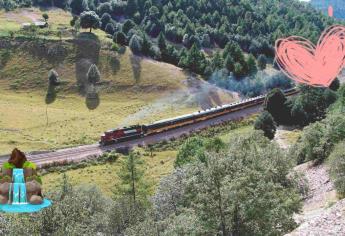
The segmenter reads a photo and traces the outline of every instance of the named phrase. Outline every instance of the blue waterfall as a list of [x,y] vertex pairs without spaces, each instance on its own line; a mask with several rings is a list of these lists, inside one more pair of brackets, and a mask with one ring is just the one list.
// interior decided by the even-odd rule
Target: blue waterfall
[[13,169],[13,197],[12,204],[27,204],[26,189],[26,187],[24,177],[24,173],[23,169]]
[[51,206],[52,202],[47,199],[43,199],[43,200],[42,204],[37,205],[31,204],[27,201],[25,180],[24,175],[24,170],[22,169],[13,169],[13,173],[12,182],[9,187],[9,200],[13,203],[5,204],[0,204],[0,215],[2,213],[1,212],[18,213],[22,213],[26,212],[27,213],[36,212],[41,210],[44,208]]

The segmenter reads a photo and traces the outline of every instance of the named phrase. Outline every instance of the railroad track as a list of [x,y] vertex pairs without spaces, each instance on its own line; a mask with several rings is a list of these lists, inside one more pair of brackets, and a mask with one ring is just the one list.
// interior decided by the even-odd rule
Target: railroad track
[[[172,138],[176,138],[184,134],[186,134],[208,127],[232,120],[240,119],[259,112],[262,108],[262,103],[247,107],[226,114],[202,121],[177,128],[165,131],[164,132],[147,136],[128,141],[105,146],[97,144],[86,145],[72,148],[68,148],[50,152],[37,154],[27,154],[28,160],[35,162],[40,167],[47,164],[64,161],[71,162],[76,162],[87,159],[93,156],[98,156],[104,152],[113,150],[124,147],[132,147],[140,144],[145,145],[155,143],[164,140],[168,140]],[[8,160],[9,156],[2,156],[0,159],[0,165]]]

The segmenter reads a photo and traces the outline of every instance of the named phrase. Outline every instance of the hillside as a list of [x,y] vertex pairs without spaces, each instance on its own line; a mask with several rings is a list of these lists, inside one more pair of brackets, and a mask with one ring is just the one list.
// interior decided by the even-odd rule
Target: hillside
[[[0,73],[0,154],[8,153],[13,146],[21,147],[25,151],[52,149],[68,146],[97,142],[101,133],[109,128],[147,122],[182,114],[200,109],[231,102],[235,97],[230,93],[215,87],[197,78],[192,77],[187,73],[172,65],[133,55],[128,48],[123,48],[121,54],[110,51],[106,46],[106,42],[99,40],[93,35],[84,32],[76,41],[46,41],[20,40],[14,41],[0,40],[0,54],[3,58]],[[97,86],[98,99],[86,99],[84,84],[87,70],[92,63],[96,63],[101,73],[101,81]],[[48,71],[53,68],[59,73],[62,84],[58,89],[56,98],[52,101],[45,101],[48,83]]]

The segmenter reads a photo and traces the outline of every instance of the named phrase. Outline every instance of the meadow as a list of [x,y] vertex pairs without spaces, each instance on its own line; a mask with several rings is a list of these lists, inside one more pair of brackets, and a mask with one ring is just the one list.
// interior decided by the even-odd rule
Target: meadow
[[[47,41],[37,38],[23,42],[16,39],[0,38],[2,43],[11,42],[8,47],[0,48],[0,155],[9,153],[15,146],[26,152],[44,150],[49,150],[72,146],[94,143],[98,141],[101,133],[108,129],[136,124],[149,123],[161,119],[184,114],[217,105],[231,102],[238,98],[232,94],[209,84],[172,65],[133,55],[129,49],[125,47],[118,53],[110,50],[111,41],[95,31],[96,35],[83,32],[76,37],[77,43],[64,40],[51,39]],[[101,81],[97,86],[98,99],[87,99],[84,91],[79,91],[80,80],[85,79],[88,68],[93,63],[97,65],[101,73]],[[50,69],[55,69],[58,73],[62,84],[56,89],[56,97],[51,101],[47,102],[46,98],[48,83],[48,73]],[[51,27],[56,28],[68,25],[71,17],[68,13],[61,10],[49,11]],[[27,10],[18,10],[14,13],[0,12],[0,25],[12,26],[14,16],[9,17],[8,14],[13,14],[23,22],[27,20]],[[38,16],[43,12],[34,8],[31,11]],[[7,31],[0,28],[1,32]],[[21,24],[15,21],[17,25]]]

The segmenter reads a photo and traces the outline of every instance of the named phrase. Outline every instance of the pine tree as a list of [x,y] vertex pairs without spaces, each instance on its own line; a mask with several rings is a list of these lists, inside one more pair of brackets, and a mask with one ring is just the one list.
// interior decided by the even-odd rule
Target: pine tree
[[147,55],[146,56],[150,55],[152,44],[146,35],[145,33],[143,37],[142,47],[142,51],[143,55]]
[[129,46],[133,53],[136,54],[140,54],[142,49],[142,47],[140,39],[137,35],[133,35],[129,43]]
[[218,70],[224,67],[224,64],[223,59],[219,52],[220,51],[217,51],[214,56],[212,62],[212,69],[214,70]]
[[257,62],[258,66],[260,70],[264,70],[266,68],[267,60],[266,56],[262,54],[260,55],[259,56]]
[[228,71],[233,72],[234,70],[234,65],[235,63],[232,57],[230,56],[232,55],[228,55],[225,60],[224,65],[224,66]]
[[158,37],[158,46],[161,51],[162,52],[166,50],[167,46],[165,37],[163,33],[164,32],[160,32],[159,36]]
[[258,130],[263,130],[266,137],[270,139],[273,139],[276,131],[276,124],[272,116],[269,112],[265,111],[260,114],[260,115],[256,120],[254,124],[254,128]]
[[130,16],[134,15],[137,11],[137,1],[135,0],[127,0],[127,4],[126,13]]
[[200,51],[196,45],[197,44],[193,44],[193,45],[189,51],[186,60],[186,67],[187,67],[192,71],[196,73],[203,74],[206,66],[206,60],[204,54]]
[[100,73],[97,66],[94,64],[92,64],[89,69],[87,73],[87,78],[89,83],[94,84],[100,81]]
[[120,179],[120,184],[117,188],[116,193],[124,196],[128,196],[132,199],[134,203],[140,198],[146,196],[147,192],[147,186],[143,179],[144,173],[144,162],[140,158],[138,154],[131,151],[128,156],[123,160],[120,171],[118,175]]
[[253,73],[254,75],[257,71],[257,68],[255,58],[252,54],[250,54],[247,59],[246,62],[248,69],[248,73],[252,75]]

